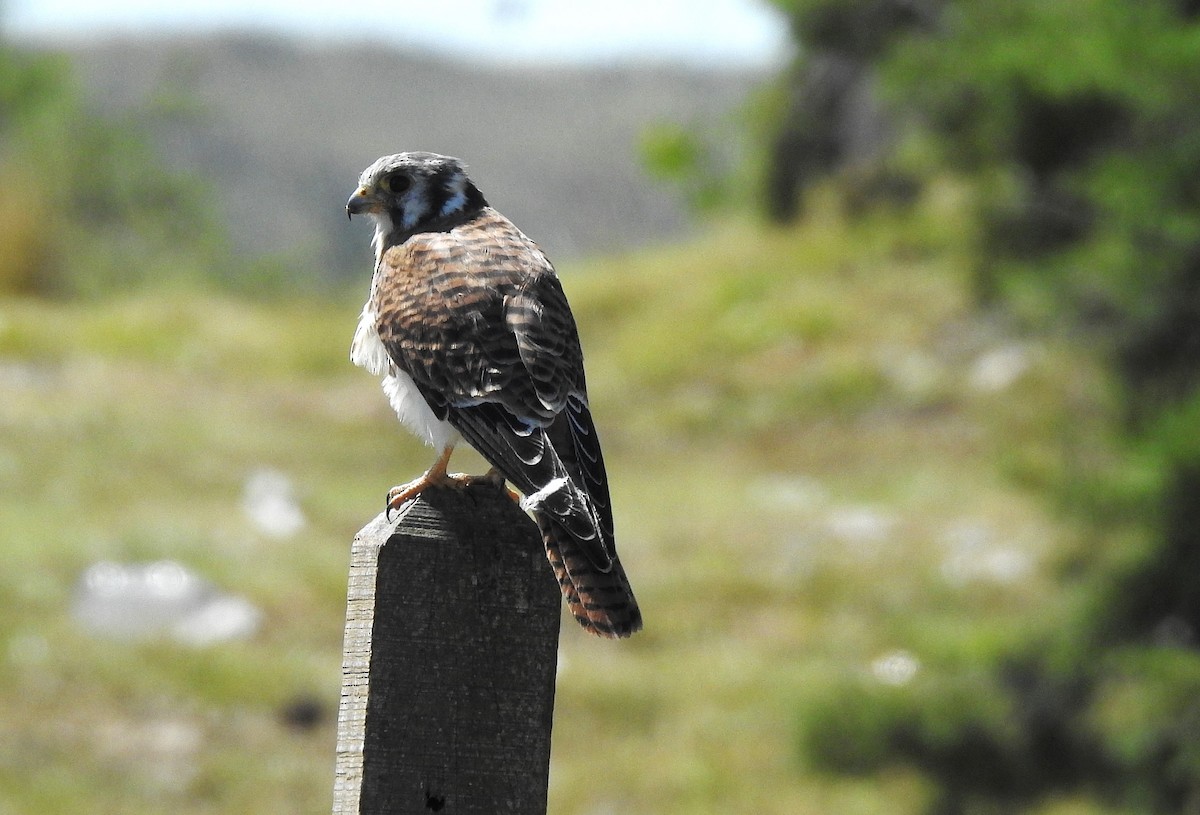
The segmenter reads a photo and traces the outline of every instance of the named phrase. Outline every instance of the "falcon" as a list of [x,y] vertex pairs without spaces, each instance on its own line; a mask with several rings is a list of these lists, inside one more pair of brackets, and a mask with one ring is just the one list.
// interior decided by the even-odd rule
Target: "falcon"
[[[461,486],[479,481],[510,482],[525,496],[520,503],[536,520],[550,564],[572,615],[588,632],[605,637],[627,637],[641,628],[641,614],[616,551],[609,488],[598,436],[589,408],[582,354],[576,324],[555,270],[541,249],[487,202],[458,159],[423,151],[381,157],[360,175],[358,187],[345,206],[349,217],[362,213],[373,219],[375,263],[370,292],[351,344],[351,362],[382,378],[382,388],[403,425],[439,452],[434,464],[419,478],[389,491],[387,505],[389,513],[430,487]],[[448,473],[450,454],[461,439],[473,446],[493,467],[484,477]]]

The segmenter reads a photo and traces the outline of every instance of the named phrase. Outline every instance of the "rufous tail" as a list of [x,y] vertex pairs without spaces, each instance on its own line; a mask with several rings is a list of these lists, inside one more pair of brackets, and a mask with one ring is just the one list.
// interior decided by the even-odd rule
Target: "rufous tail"
[[608,572],[599,571],[583,553],[571,535],[560,529],[549,514],[535,511],[534,516],[542,536],[548,559],[557,579],[569,610],[578,623],[591,634],[607,638],[625,638],[642,629],[642,616],[626,575],[619,561],[615,558]]

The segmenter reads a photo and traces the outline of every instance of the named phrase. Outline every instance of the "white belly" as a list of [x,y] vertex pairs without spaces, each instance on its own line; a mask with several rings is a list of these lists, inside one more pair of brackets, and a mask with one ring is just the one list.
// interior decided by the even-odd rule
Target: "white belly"
[[355,364],[374,374],[383,376],[382,383],[383,389],[401,422],[415,435],[434,448],[439,450],[458,441],[458,434],[448,422],[437,418],[409,375],[395,367],[381,341],[375,326],[375,315],[369,300],[363,311],[351,345],[350,359]]

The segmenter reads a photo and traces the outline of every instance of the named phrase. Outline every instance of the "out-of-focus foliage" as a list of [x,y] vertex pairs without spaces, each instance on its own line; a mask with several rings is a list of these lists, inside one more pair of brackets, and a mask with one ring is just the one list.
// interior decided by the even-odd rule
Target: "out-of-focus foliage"
[[758,160],[753,132],[770,127],[776,116],[777,105],[772,97],[773,88],[757,88],[729,115],[704,119],[663,118],[640,129],[636,146],[638,162],[642,173],[655,183],[670,187],[690,214],[707,217],[736,215],[754,207],[758,194],[755,181],[758,174],[746,166]]
[[643,165],[650,174],[657,179],[673,183],[679,187],[689,207],[696,212],[709,212],[719,207],[728,197],[728,176],[720,173],[710,147],[693,131],[675,124],[661,123],[646,130],[641,137],[640,152]]
[[0,246],[0,292],[60,295],[92,295],[154,281],[196,279],[217,274],[230,265],[207,189],[198,179],[164,166],[153,154],[135,111],[113,119],[86,107],[68,64],[63,58],[27,52],[0,42]]
[[[1051,0],[913,2],[780,0],[804,49],[794,83],[801,110],[824,112],[827,128],[859,87],[875,87],[895,137],[876,158],[877,166],[922,185],[951,175],[971,189],[973,268],[978,302],[1016,316],[1026,331],[1077,336],[1111,362],[1123,385],[1126,458],[1106,465],[1081,459],[1052,485],[1069,509],[1091,522],[1095,546],[1064,566],[1064,587],[1078,592],[1077,614],[985,660],[967,648],[946,663],[943,676],[975,677],[976,691],[998,702],[960,705],[961,713],[943,716],[942,691],[921,686],[866,694],[846,685],[814,699],[803,718],[801,745],[830,769],[861,774],[897,763],[919,767],[940,785],[934,813],[964,813],[1025,810],[1065,794],[1140,812],[1192,812],[1200,805],[1200,657],[1196,652],[1200,623],[1200,509],[1200,204],[1200,7],[1187,1]],[[777,217],[795,215],[785,195],[801,196],[814,177],[793,172],[806,162],[845,170],[836,151],[814,148],[809,130],[785,122],[780,133],[800,132],[805,138],[775,141],[768,209]],[[806,90],[833,63],[856,73],[823,108]],[[886,14],[904,7],[915,13],[910,25]]]
[[[1082,331],[1113,358],[1126,386],[1127,413],[1134,421],[1134,440],[1151,448],[1163,491],[1148,517],[1169,519],[1177,511],[1171,487],[1200,461],[1194,441],[1200,380],[1200,107],[1200,26],[1190,5],[1165,2],[1019,2],[1000,5],[969,1],[947,4],[937,36],[908,37],[883,67],[894,99],[903,98],[927,127],[917,139],[926,148],[912,151],[926,176],[949,168],[974,178],[980,224],[977,262],[984,301],[996,299],[1042,328],[1061,326]],[[1200,614],[1189,613],[1184,622],[1200,632]]]
[[984,296],[1004,295],[1006,301],[1043,320],[1080,319],[1114,334],[1125,357],[1125,374],[1144,396],[1189,390],[1200,358],[1200,112],[1200,29],[1187,9],[1166,0],[1144,3],[1093,0],[989,4],[971,1],[948,4],[937,36],[906,37],[882,69],[891,96],[929,126],[921,155],[924,173],[947,167],[976,176],[981,215],[980,284]]
[[716,169],[713,155],[706,144],[686,127],[665,123],[648,128],[642,133],[641,144],[642,164],[654,178],[677,184],[691,209],[698,212],[714,210],[726,199],[727,181]]
[[796,217],[803,207],[803,191],[828,175],[839,175],[848,201],[855,209],[877,201],[911,202],[916,194],[910,179],[896,172],[888,160],[896,140],[895,120],[878,92],[877,64],[886,59],[895,43],[914,31],[928,30],[939,6],[938,0],[851,0],[835,3],[816,0],[794,0],[778,3],[790,13],[799,55],[771,104],[778,110],[768,138],[768,167],[764,187],[765,211],[771,219],[783,223]]

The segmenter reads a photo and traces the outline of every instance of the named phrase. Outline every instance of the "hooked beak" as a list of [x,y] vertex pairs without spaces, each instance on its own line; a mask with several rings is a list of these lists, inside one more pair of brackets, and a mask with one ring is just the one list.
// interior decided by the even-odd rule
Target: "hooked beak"
[[367,188],[361,187],[347,200],[346,209],[348,219],[357,214],[374,211],[379,205],[378,201]]

